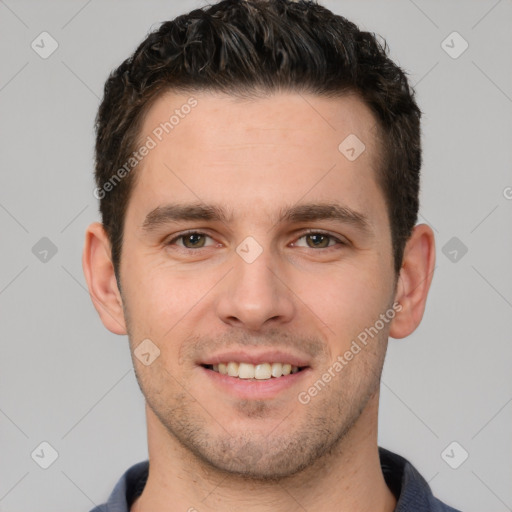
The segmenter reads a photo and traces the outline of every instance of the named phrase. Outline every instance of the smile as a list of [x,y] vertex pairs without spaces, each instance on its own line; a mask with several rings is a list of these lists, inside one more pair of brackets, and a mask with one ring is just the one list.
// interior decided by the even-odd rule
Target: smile
[[204,367],[215,372],[235,378],[242,379],[268,380],[274,378],[278,378],[300,372],[303,368],[286,363],[269,363],[253,364],[249,363],[232,361],[228,362],[211,365],[204,365]]

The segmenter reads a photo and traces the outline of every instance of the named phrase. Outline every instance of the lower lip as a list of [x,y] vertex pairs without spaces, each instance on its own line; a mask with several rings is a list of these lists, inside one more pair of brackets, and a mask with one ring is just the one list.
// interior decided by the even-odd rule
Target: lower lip
[[299,383],[309,372],[311,368],[306,368],[296,373],[284,376],[262,380],[252,379],[242,379],[226,375],[201,367],[203,372],[210,382],[231,394],[242,399],[270,399]]

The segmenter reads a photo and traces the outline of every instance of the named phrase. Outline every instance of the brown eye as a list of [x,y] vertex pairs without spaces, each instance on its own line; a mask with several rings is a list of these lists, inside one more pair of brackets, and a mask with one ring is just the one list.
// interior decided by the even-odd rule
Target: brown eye
[[205,235],[198,233],[189,233],[191,234],[183,235],[179,238],[183,240],[183,245],[187,248],[200,248],[204,247],[205,243]]
[[328,233],[314,231],[310,231],[305,233],[296,240],[293,244],[293,246],[317,249],[333,249],[337,246],[342,246],[346,245],[343,241],[336,237]]
[[313,248],[325,248],[329,246],[330,236],[319,233],[313,234],[305,235],[308,245]]

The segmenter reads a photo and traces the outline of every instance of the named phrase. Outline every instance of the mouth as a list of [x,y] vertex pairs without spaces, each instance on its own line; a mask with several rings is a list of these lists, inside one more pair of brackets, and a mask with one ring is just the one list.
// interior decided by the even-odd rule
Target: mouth
[[289,397],[290,392],[298,386],[303,387],[313,369],[309,358],[287,350],[280,350],[276,348],[268,348],[257,350],[232,350],[205,356],[196,363],[206,381],[208,386],[212,386],[212,390],[219,390],[228,396],[244,400],[272,400],[281,397]]
[[200,365],[206,369],[235,379],[248,380],[257,380],[262,381],[274,379],[280,379],[289,375],[298,373],[309,367],[305,366],[298,366],[291,363],[271,362],[265,362],[257,364],[235,361],[228,361],[215,364],[206,364]]

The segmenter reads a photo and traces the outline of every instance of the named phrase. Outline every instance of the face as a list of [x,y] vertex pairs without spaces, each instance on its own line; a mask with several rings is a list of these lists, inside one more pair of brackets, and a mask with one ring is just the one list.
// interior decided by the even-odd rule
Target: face
[[[338,447],[376,397],[385,353],[395,289],[390,229],[384,197],[376,181],[380,155],[373,116],[367,107],[353,95],[335,99],[283,93],[256,100],[236,100],[226,96],[200,93],[189,96],[169,92],[154,104],[145,119],[141,140],[155,142],[141,161],[126,216],[120,272],[123,306],[132,352],[146,339],[143,358],[133,357],[136,374],[154,421],[159,422],[170,439],[208,465],[230,472],[260,478],[275,478],[294,474]],[[167,133],[162,126],[178,108],[181,114]],[[356,159],[361,148],[354,135],[366,146]]]

